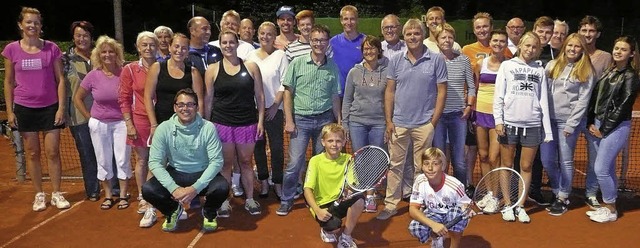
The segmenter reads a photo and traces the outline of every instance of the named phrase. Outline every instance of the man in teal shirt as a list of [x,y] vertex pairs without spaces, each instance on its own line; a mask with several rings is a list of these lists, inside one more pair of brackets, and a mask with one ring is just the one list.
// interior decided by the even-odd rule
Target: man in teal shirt
[[310,138],[313,140],[313,155],[317,154],[323,151],[320,134],[323,127],[327,124],[341,121],[340,76],[337,65],[325,55],[329,41],[329,29],[325,26],[315,25],[310,32],[311,50],[309,54],[297,57],[290,63],[282,83],[285,88],[284,97],[285,131],[291,134],[289,146],[289,164],[284,173],[282,194],[280,208],[275,212],[282,216],[287,215],[291,209],[297,191],[300,173],[304,167],[306,151]]
[[153,134],[152,144],[150,149],[149,168],[154,176],[142,186],[143,198],[165,215],[166,219],[162,227],[163,231],[174,231],[183,212],[183,204],[189,204],[196,196],[206,196],[206,201],[202,207],[203,221],[203,229],[208,232],[217,229],[216,211],[222,204],[227,197],[229,190],[229,185],[220,172],[223,164],[222,147],[215,128],[211,122],[206,121],[198,114],[197,95],[190,89],[183,89],[177,93],[174,102],[174,108],[175,114],[168,120],[159,125]]

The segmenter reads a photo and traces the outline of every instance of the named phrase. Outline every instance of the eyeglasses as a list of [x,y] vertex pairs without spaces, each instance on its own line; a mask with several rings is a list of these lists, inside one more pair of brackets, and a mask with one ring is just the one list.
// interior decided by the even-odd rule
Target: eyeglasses
[[390,31],[395,30],[400,26],[396,25],[392,25],[388,26],[384,26],[381,28],[385,31]]
[[328,39],[311,39],[311,43],[318,44],[326,44],[328,41]]
[[186,107],[190,109],[191,109],[197,106],[197,103],[191,102],[184,103],[182,102],[177,102],[179,103],[175,103],[175,106],[180,109],[182,109]]
[[512,30],[519,29],[523,29],[526,27],[522,26],[508,26],[506,27]]

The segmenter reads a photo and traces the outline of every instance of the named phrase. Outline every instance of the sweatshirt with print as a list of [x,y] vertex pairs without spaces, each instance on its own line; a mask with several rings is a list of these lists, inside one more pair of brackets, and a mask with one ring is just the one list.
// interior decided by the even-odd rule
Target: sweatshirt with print
[[[554,79],[549,77],[548,82],[548,92],[550,96],[549,109],[551,119],[564,123],[564,132],[573,133],[586,113],[591,93],[593,89],[594,81],[593,73],[585,82],[580,82],[577,78],[570,76],[576,64],[568,63],[558,77]],[[547,64],[546,71],[550,76],[550,74],[557,61],[553,60]]]

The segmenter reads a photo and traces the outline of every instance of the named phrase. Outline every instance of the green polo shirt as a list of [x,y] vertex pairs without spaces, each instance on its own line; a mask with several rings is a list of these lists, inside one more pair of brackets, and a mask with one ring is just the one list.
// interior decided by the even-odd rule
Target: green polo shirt
[[333,59],[327,58],[325,63],[319,66],[315,64],[311,58],[310,52],[308,54],[297,57],[290,63],[283,81],[283,86],[287,87],[292,93],[293,97],[293,107],[295,115],[317,115],[332,109],[332,96],[341,94],[339,70]]

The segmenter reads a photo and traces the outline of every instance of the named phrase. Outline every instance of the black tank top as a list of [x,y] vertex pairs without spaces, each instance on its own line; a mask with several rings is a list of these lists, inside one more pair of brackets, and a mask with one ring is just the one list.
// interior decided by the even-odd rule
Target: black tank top
[[211,121],[220,124],[230,126],[244,126],[254,124],[258,122],[258,114],[255,102],[254,80],[249,73],[242,60],[240,60],[240,70],[233,76],[229,75],[224,69],[223,62],[219,62],[219,72],[213,85],[214,89],[214,96],[211,117]]
[[169,74],[167,61],[160,62],[160,69],[156,86],[156,96],[155,113],[158,124],[169,119],[174,113],[173,107],[175,95],[179,90],[187,88],[192,88],[193,80],[192,82],[191,67],[185,63],[185,70],[183,78],[174,78]]

